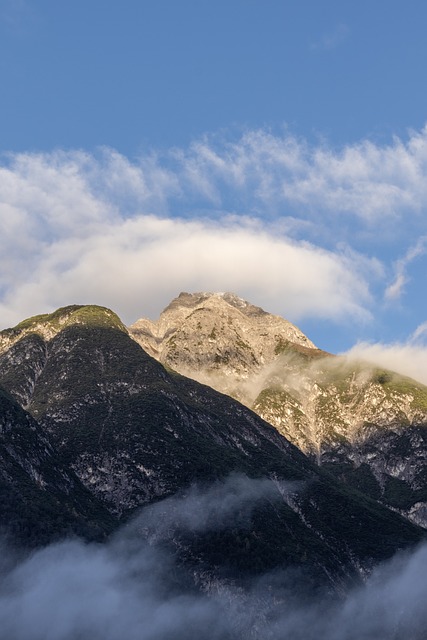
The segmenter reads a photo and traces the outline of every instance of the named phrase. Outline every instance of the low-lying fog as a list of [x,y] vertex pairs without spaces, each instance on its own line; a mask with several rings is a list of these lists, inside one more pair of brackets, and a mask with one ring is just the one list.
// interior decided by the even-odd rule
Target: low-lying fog
[[66,540],[29,554],[19,553],[4,542],[0,561],[0,638],[10,640],[222,640],[242,638],[269,640],[371,640],[418,640],[425,638],[427,631],[427,545],[401,555],[375,570],[364,586],[353,590],[340,602],[297,600],[292,590],[292,573],[280,572],[257,579],[246,592],[235,586],[211,582],[208,594],[197,590],[169,553],[156,544],[157,539],[165,540],[177,526],[191,532],[200,532],[232,526],[238,512],[239,526],[249,525],[252,508],[261,500],[268,499],[272,491],[270,481],[234,476],[205,490],[194,488],[183,497],[170,498],[142,510],[136,519],[105,544],[86,543],[80,540]]

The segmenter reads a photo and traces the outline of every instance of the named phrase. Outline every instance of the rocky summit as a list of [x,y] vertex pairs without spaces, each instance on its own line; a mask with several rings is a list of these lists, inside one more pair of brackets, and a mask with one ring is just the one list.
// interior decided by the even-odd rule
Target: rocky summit
[[[111,310],[95,306],[73,306],[30,319],[0,333],[0,481],[0,514],[3,528],[19,541],[35,545],[68,533],[101,538],[134,516],[138,509],[177,496],[196,495],[194,511],[201,510],[202,495],[210,495],[211,487],[222,486],[209,524],[192,528],[180,526],[185,513],[163,518],[160,506],[155,533],[149,531],[143,511],[140,533],[170,546],[183,566],[191,567],[191,574],[204,589],[214,581],[233,581],[243,585],[247,579],[288,568],[303,572],[304,580],[338,591],[362,578],[377,562],[423,539],[424,531],[377,501],[350,488],[314,462],[262,418],[232,398],[163,366],[146,351],[161,353],[162,341],[175,337],[177,352],[186,351],[179,339],[179,330],[149,335],[150,344],[145,351]],[[166,312],[182,324],[193,312],[197,331],[208,321],[212,324],[200,334],[218,346],[227,344],[226,327],[235,337],[235,347],[227,354],[227,367],[245,356],[238,373],[240,379],[280,354],[280,348],[292,343],[305,355],[319,352],[291,323],[272,317],[232,295],[198,296],[201,313],[192,296],[182,296]],[[194,337],[185,366],[198,357]],[[262,334],[252,355],[247,355],[258,330]],[[228,504],[228,517],[217,525]],[[211,297],[216,305],[203,310]],[[33,531],[32,539],[19,533]]]
[[356,362],[327,353],[318,348],[294,325],[253,305],[230,293],[181,293],[163,312],[157,322],[140,319],[130,329],[130,333],[139,344],[161,362],[188,376],[235,398],[249,407],[319,464],[359,490],[391,507],[422,526],[427,526],[426,452],[427,387],[415,381],[363,362]]
[[288,344],[317,353],[321,353],[315,346],[296,326],[280,317],[272,315],[231,293],[181,293],[162,313],[157,322],[142,318],[129,328],[131,334],[147,352],[161,362],[188,376],[249,403],[250,390],[245,384],[271,363]]

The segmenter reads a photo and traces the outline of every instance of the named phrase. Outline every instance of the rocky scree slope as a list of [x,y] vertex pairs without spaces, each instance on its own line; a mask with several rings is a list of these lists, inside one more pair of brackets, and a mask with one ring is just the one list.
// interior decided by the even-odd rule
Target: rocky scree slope
[[127,521],[136,508],[188,490],[194,482],[207,486],[238,472],[241,477],[266,480],[271,486],[268,497],[255,504],[249,520],[218,531],[190,533],[170,524],[165,536],[183,562],[195,565],[200,576],[227,576],[239,580],[281,567],[304,567],[316,584],[323,582],[336,589],[357,578],[378,561],[390,556],[397,550],[423,539],[423,531],[384,507],[338,483],[254,413],[232,399],[165,368],[145,352],[130,336],[115,314],[101,307],[67,307],[50,315],[27,320],[13,329],[0,333],[0,383],[21,406],[50,443],[58,464],[77,477],[97,504],[101,503],[113,518]]
[[427,387],[395,373],[378,369],[366,363],[356,362],[321,351],[291,323],[279,317],[269,314],[232,294],[182,293],[164,311],[156,323],[142,319],[130,327],[131,336],[157,359],[183,374],[205,383],[237,399],[252,409],[298,447],[343,480],[423,526],[427,526],[427,455],[426,451]]

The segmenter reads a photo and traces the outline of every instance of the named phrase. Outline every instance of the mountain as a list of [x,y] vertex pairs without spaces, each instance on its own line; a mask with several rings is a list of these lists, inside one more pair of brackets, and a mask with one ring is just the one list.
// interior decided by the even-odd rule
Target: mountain
[[69,535],[80,535],[90,539],[104,539],[117,525],[115,519],[100,502],[87,491],[72,470],[61,464],[51,443],[35,420],[25,411],[5,391],[0,389],[0,507],[2,534],[13,540],[30,547]]
[[163,312],[156,323],[141,318],[130,329],[131,334],[138,343],[164,364],[237,399],[253,410],[314,460],[344,481],[423,526],[427,526],[427,465],[426,461],[427,387],[415,381],[366,363],[350,361],[319,350],[297,327],[282,318],[272,315],[229,293],[182,293]]
[[[127,522],[137,508],[176,495],[185,495],[195,483],[202,489],[221,482],[233,485],[233,477],[268,484],[268,491],[257,500],[249,515],[218,531],[198,531],[190,535],[169,523],[174,533],[165,537],[184,562],[196,566],[199,576],[230,576],[235,580],[284,567],[303,568],[315,581],[337,589],[357,579],[379,561],[424,537],[423,531],[375,501],[342,485],[249,409],[229,397],[167,369],[144,351],[112,311],[97,306],[70,306],[51,314],[29,319],[0,334],[0,383],[13,398],[14,406],[40,432],[57,465],[91,496],[93,510],[100,503],[111,519]],[[313,349],[288,322],[283,324],[290,335],[302,340],[302,349]],[[5,522],[12,517],[6,511],[0,514]],[[35,447],[28,438],[28,451]],[[62,486],[58,479],[53,485]]]
[[158,321],[154,322],[143,318],[130,327],[130,333],[148,353],[158,360],[183,374],[206,383],[222,392],[248,401],[248,392],[245,388],[245,382],[274,360],[277,354],[289,344],[321,354],[314,345],[296,326],[278,316],[274,316],[230,293],[219,294],[199,293],[194,294],[182,293],[162,312]]

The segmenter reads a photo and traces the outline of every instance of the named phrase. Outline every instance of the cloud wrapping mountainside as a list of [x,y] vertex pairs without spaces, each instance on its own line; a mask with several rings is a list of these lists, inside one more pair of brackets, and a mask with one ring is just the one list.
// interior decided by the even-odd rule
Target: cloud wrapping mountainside
[[397,343],[387,344],[360,342],[353,346],[345,355],[354,360],[365,360],[412,378],[421,382],[427,385],[427,348],[422,340],[418,341],[409,340],[404,343]]

